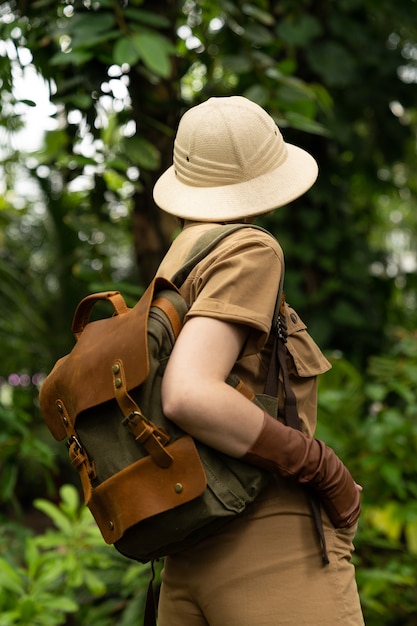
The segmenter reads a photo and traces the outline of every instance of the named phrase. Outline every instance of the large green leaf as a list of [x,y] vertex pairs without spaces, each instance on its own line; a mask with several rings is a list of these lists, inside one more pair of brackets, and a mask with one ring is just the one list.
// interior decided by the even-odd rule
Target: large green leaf
[[138,62],[140,57],[140,53],[132,38],[128,36],[118,39],[115,44],[113,51],[113,55],[114,61],[117,65],[121,65],[125,63],[131,66],[133,66]]
[[322,33],[323,28],[318,19],[310,15],[307,14],[299,16],[296,20],[290,17],[279,22],[276,30],[278,37],[283,39],[287,43],[291,45],[301,46],[305,46]]
[[75,41],[82,42],[89,46],[90,39],[100,33],[108,32],[116,26],[116,21],[114,12],[106,11],[100,12],[80,12],[75,14],[68,22],[69,27],[68,29]]
[[171,73],[171,68],[170,55],[176,51],[171,43],[164,37],[158,34],[148,33],[141,33],[133,36],[132,40],[143,62],[147,68],[159,76],[167,79]]
[[76,66],[82,66],[93,58],[93,52],[86,50],[71,50],[67,52],[59,52],[52,56],[50,60],[51,66],[63,66],[67,65],[72,64]]
[[260,7],[250,3],[244,3],[242,6],[243,13],[253,18],[267,26],[271,26],[275,23],[275,19],[272,13],[268,12],[264,10]]
[[136,165],[148,170],[153,170],[158,168],[160,164],[160,154],[156,147],[144,138],[137,135],[133,137],[125,139],[124,144],[124,151],[126,156]]
[[274,42],[274,36],[272,32],[267,28],[259,24],[253,23],[255,24],[250,24],[245,28],[244,37],[251,41],[253,45],[258,46],[265,46],[270,44]]
[[153,12],[135,8],[128,6],[124,13],[126,17],[139,22],[148,26],[155,28],[166,28],[170,27],[170,22],[168,18],[162,15]]
[[311,66],[323,80],[328,85],[334,87],[341,87],[349,85],[355,77],[355,60],[344,45],[337,42],[329,41],[325,41],[318,44],[312,45],[306,51],[307,56]]

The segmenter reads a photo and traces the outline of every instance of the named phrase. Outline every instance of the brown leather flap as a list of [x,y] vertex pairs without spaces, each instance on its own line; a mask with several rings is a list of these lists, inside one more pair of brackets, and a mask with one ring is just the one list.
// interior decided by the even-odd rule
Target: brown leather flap
[[71,353],[60,359],[42,385],[40,392],[40,404],[44,418],[54,437],[59,440],[64,439],[68,433],[57,411],[56,403],[59,399],[65,406],[69,418],[74,425],[76,417],[80,412],[114,398],[112,372],[113,361],[117,358],[123,361],[126,374],[126,386],[130,390],[138,386],[148,377],[149,365],[147,338],[147,327],[150,308],[156,292],[165,289],[177,290],[170,282],[162,278],[157,278],[150,285],[135,307],[108,318],[86,323]]
[[145,519],[184,504],[202,495],[207,485],[206,476],[194,443],[190,436],[185,435],[166,447],[174,459],[170,467],[164,469],[155,464],[150,457],[143,458],[106,480],[93,490],[91,498],[87,503],[107,544],[113,544],[121,538],[127,529]]

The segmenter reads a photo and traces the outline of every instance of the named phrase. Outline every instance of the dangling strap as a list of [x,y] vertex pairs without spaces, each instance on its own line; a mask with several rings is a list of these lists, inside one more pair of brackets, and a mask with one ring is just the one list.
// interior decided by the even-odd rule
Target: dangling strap
[[152,575],[148,586],[145,605],[143,626],[156,626],[156,608],[155,595],[153,585],[155,578],[155,569],[154,560],[151,563],[151,571]]
[[[301,421],[298,412],[296,398],[291,386],[289,376],[287,364],[287,350],[286,346],[287,336],[287,329],[285,319],[285,311],[284,307],[285,297],[282,293],[279,297],[278,315],[274,317],[273,331],[275,336],[272,355],[265,387],[265,393],[274,397],[278,396],[278,380],[279,370],[282,374],[284,393],[284,413],[286,425],[298,430],[302,431]],[[322,559],[325,564],[329,564],[326,542],[321,515],[320,502],[316,492],[307,486],[306,491],[314,522],[322,547]]]
[[[285,344],[282,340],[278,339],[278,358],[283,379],[285,398],[284,405],[285,409],[284,414],[287,425],[298,430],[302,431],[301,421],[297,410],[296,397],[291,387],[289,377],[286,359],[287,351]],[[307,494],[315,525],[322,547],[322,559],[325,564],[329,564],[326,542],[321,515],[320,502],[316,493],[312,488],[307,488]]]
[[260,226],[253,224],[237,223],[218,225],[205,232],[198,238],[188,255],[183,264],[171,278],[171,280],[179,289],[194,267],[201,261],[224,239],[233,233],[244,228],[250,228],[262,231],[273,237],[267,230]]

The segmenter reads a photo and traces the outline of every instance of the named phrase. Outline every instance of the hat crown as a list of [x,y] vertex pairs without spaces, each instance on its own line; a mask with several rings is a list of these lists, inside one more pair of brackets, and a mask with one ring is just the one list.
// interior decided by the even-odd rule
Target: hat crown
[[226,98],[212,98],[186,112],[180,122],[174,145],[174,168],[177,179],[183,184],[194,187],[218,187],[250,181],[279,167],[287,158],[287,148],[280,132],[273,120],[261,107],[241,96],[234,96]]

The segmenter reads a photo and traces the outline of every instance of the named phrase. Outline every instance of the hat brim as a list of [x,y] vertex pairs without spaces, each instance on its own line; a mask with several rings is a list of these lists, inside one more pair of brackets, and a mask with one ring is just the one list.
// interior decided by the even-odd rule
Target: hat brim
[[214,187],[199,187],[187,185],[178,180],[173,166],[169,167],[156,182],[153,193],[155,202],[161,209],[180,218],[205,222],[220,221],[230,221],[242,218],[260,215],[289,203],[302,195],[314,184],[318,174],[318,167],[314,158],[302,148],[286,143],[288,154],[283,164],[267,173],[253,179],[239,183]]

